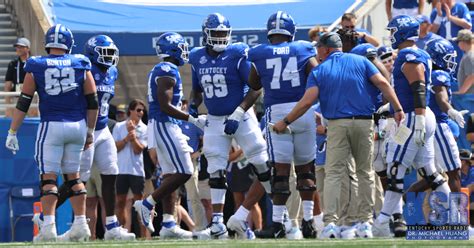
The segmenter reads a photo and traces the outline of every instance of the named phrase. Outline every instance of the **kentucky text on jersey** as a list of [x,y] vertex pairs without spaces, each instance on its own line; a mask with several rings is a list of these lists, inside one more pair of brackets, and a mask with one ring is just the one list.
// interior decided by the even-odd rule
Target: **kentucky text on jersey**
[[208,68],[200,68],[199,70],[199,74],[226,74],[227,72],[227,67],[210,67]]
[[118,77],[118,69],[114,66],[109,67],[105,72],[100,65],[93,64],[92,67],[91,72],[95,80],[97,91],[99,103],[99,110],[98,117],[96,125],[96,130],[100,130],[107,127],[109,110],[110,102],[114,96],[115,92],[115,82]]

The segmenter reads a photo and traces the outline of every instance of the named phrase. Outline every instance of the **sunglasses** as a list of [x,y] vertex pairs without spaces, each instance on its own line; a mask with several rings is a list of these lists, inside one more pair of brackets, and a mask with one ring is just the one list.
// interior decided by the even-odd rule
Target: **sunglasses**
[[344,29],[353,29],[356,27],[353,25],[349,26],[344,26]]
[[135,111],[139,113],[144,111],[144,109],[137,109],[139,108],[135,109]]

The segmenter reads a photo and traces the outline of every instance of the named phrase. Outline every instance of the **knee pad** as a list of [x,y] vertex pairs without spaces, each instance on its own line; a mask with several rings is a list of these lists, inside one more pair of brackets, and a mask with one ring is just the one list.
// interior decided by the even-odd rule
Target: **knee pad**
[[255,174],[260,182],[265,182],[271,180],[271,172],[272,164],[269,162],[263,164],[257,165],[249,163],[249,165],[251,165]]
[[[53,195],[57,197],[59,196],[57,186],[57,181],[55,180],[49,179],[45,180],[41,178],[41,180],[40,184],[41,184],[40,188],[41,196]],[[43,187],[46,185],[53,185],[57,187],[54,189],[47,190],[43,190]]]
[[[296,189],[299,191],[315,191],[316,189],[315,183],[316,181],[315,174],[312,172],[306,172],[302,173],[298,173],[297,176],[297,185]],[[306,181],[309,180],[310,180],[310,182]]]
[[227,189],[226,175],[226,171],[224,170],[219,170],[215,172],[210,174],[209,183],[210,188],[219,189]]
[[291,194],[289,184],[289,176],[277,176],[275,172],[275,170],[272,174],[271,186],[272,194],[275,195],[275,194],[282,195],[289,195]]
[[403,194],[404,192],[403,188],[399,188],[397,184],[402,184],[404,183],[404,179],[402,178],[397,178],[398,172],[398,168],[401,164],[399,162],[395,162],[390,168],[389,173],[390,173],[388,182],[387,189],[391,191]]
[[[78,178],[70,180],[69,180],[65,182],[70,191],[72,196],[76,196],[80,195],[87,194],[87,191],[84,186],[84,188],[76,191],[72,189],[74,185],[80,184],[83,182]],[[65,178],[67,178],[66,176]]]
[[418,168],[418,173],[429,183],[432,190],[436,190],[437,188],[446,182],[442,176],[437,172],[436,171],[429,175],[428,174],[424,168],[420,168],[419,170]]

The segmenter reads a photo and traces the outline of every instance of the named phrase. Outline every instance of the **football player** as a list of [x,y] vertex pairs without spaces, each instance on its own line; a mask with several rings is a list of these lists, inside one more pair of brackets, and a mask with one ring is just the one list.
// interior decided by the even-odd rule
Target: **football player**
[[315,238],[316,233],[312,225],[313,221],[313,196],[315,189],[315,172],[314,161],[316,150],[316,125],[313,111],[308,111],[303,117],[292,123],[286,133],[277,135],[272,130],[273,121],[282,119],[302,97],[305,91],[307,74],[317,65],[316,54],[315,50],[311,43],[304,41],[294,41],[296,27],[293,18],[288,14],[282,11],[278,11],[270,16],[267,22],[267,36],[270,43],[254,46],[249,52],[249,59],[252,63],[249,79],[249,84],[252,89],[257,90],[264,89],[264,103],[266,110],[267,131],[266,136],[269,157],[273,168],[272,179],[273,214],[273,227],[261,232],[256,232],[256,237],[267,238],[281,238],[285,237],[284,215],[287,210],[285,205],[290,193],[289,182],[290,164],[294,163],[297,176],[297,188],[302,199],[303,211],[302,231],[305,238]]
[[467,113],[467,110],[458,111],[453,108],[451,104],[451,82],[455,82],[453,74],[457,65],[456,60],[456,53],[455,49],[450,42],[442,38],[428,41],[425,49],[432,58],[433,66],[433,70],[431,78],[432,82],[432,86],[430,91],[429,106],[435,114],[437,126],[436,127],[434,145],[435,143],[435,159],[439,172],[446,172],[449,178],[448,183],[452,192],[460,192],[461,188],[460,176],[459,172],[461,165],[457,143],[448,125],[448,117],[456,121],[461,128],[464,128],[465,121],[463,115]]
[[29,58],[25,65],[26,74],[22,91],[16,107],[6,142],[6,147],[14,153],[19,149],[16,133],[21,124],[30,105],[34,93],[37,92],[40,100],[39,107],[41,114],[41,122],[38,129],[35,150],[35,158],[40,168],[41,198],[44,216],[44,223],[34,241],[55,241],[57,237],[55,221],[55,209],[58,198],[57,173],[61,170],[64,175],[65,183],[72,195],[70,199],[74,213],[74,221],[69,232],[69,238],[73,241],[86,240],[91,236],[85,214],[86,189],[79,176],[80,162],[83,149],[88,149],[94,143],[94,132],[97,119],[98,103],[95,83],[91,71],[91,64],[88,58],[79,54],[70,54],[74,41],[72,32],[63,25],[57,24],[49,29],[45,35],[45,48],[48,54],[47,56],[34,57]]
[[[227,186],[225,177],[228,157],[232,139],[235,139],[242,148],[245,156],[255,169],[258,178],[269,193],[270,191],[270,170],[267,165],[268,156],[266,152],[266,145],[260,131],[257,119],[253,110],[247,111],[262,92],[248,89],[247,82],[250,64],[247,60],[248,45],[241,43],[230,44],[231,38],[231,26],[228,20],[222,15],[218,13],[214,13],[207,16],[202,25],[203,40],[204,46],[193,49],[190,54],[190,63],[192,67],[192,76],[193,88],[191,94],[190,113],[196,112],[203,99],[208,111],[208,125],[204,128],[203,151],[208,161],[208,171],[210,175],[209,183],[211,190],[211,200],[213,207],[213,216],[209,227],[198,234],[198,238],[204,239],[213,238],[228,238],[227,228],[223,223],[223,211]],[[244,222],[240,222],[229,228],[236,231],[238,235],[244,238],[252,238]],[[248,213],[248,208],[244,212]]]
[[384,203],[381,211],[374,223],[373,230],[374,236],[390,236],[389,224],[390,218],[398,204],[403,193],[403,183],[406,169],[413,165],[432,188],[446,194],[450,192],[448,185],[441,175],[437,172],[434,162],[434,145],[433,141],[436,121],[433,112],[427,106],[426,92],[431,82],[431,60],[428,54],[414,45],[418,34],[419,23],[413,17],[401,15],[392,19],[387,27],[391,34],[392,49],[400,49],[394,65],[393,73],[394,87],[403,109],[407,114],[407,118],[401,123],[398,131],[390,139],[387,144],[387,174],[389,184],[384,199]]
[[148,143],[155,145],[161,168],[164,175],[160,187],[144,200],[135,201],[134,207],[138,214],[143,225],[152,233],[154,232],[152,220],[153,209],[157,201],[161,200],[163,205],[163,221],[159,236],[163,239],[173,238],[184,239],[192,239],[192,233],[182,229],[177,225],[173,215],[177,196],[175,191],[189,179],[194,170],[190,154],[193,150],[186,142],[186,137],[182,132],[178,124],[182,119],[188,121],[202,129],[206,122],[204,116],[196,118],[182,111],[180,107],[182,95],[182,82],[178,68],[188,62],[188,45],[180,34],[168,31],[157,38],[155,46],[158,57],[163,60],[152,69],[149,75],[148,90],[149,118],[154,120],[150,128],[154,129]]

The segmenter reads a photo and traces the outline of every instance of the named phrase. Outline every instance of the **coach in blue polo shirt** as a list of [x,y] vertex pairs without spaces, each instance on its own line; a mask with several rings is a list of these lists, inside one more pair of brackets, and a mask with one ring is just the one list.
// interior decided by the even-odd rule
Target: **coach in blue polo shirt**
[[334,224],[338,221],[337,210],[338,198],[340,190],[341,180],[347,161],[348,154],[352,154],[356,163],[356,172],[359,183],[360,215],[359,220],[362,224],[358,225],[357,234],[363,237],[372,237],[371,229],[373,201],[372,195],[374,184],[374,177],[372,163],[374,114],[375,110],[374,102],[369,93],[376,86],[397,112],[393,115],[398,124],[404,117],[404,113],[396,95],[389,83],[369,60],[359,55],[342,53],[342,43],[338,34],[331,32],[323,35],[317,45],[319,59],[322,63],[311,71],[308,77],[306,91],[304,95],[291,112],[282,120],[275,124],[274,131],[278,133],[285,131],[286,127],[306,112],[319,97],[322,114],[328,120],[326,166],[326,177],[324,183],[324,217],[325,227],[321,235],[326,238],[339,237],[339,228]]

